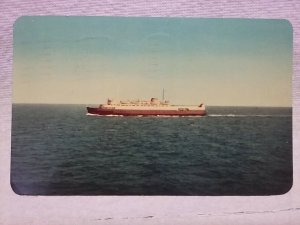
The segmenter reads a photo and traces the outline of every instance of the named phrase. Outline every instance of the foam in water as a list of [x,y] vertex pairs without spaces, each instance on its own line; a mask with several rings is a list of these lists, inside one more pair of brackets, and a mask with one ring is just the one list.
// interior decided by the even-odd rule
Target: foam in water
[[291,117],[291,115],[259,115],[261,114],[255,115],[250,115],[234,114],[209,114],[206,116],[213,117]]

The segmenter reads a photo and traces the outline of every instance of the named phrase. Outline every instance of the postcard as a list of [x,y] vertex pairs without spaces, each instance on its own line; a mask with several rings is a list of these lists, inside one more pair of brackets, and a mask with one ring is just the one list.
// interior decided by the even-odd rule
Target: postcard
[[221,19],[173,18],[43,16],[23,16],[14,23],[13,46],[13,92],[11,170],[11,185],[14,192],[20,195],[52,195],[139,196],[254,196],[279,195],[287,193],[293,185],[292,110],[292,80],[293,32],[289,21],[276,19]]

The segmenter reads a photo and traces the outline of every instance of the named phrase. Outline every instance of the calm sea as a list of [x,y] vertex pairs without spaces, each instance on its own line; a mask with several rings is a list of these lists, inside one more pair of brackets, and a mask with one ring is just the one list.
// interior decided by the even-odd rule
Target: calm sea
[[87,116],[84,105],[13,104],[12,138],[11,183],[13,188],[16,193],[24,195],[202,195],[272,195],[283,194],[289,190],[292,184],[292,108],[225,107],[208,107],[208,117],[105,117]]

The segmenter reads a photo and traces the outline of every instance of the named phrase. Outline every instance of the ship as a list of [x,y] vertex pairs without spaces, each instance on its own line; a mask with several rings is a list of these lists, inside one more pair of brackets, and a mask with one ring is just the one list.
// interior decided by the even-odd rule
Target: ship
[[123,101],[113,101],[112,99],[108,99],[106,104],[101,104],[97,107],[87,107],[87,115],[108,116],[206,116],[206,111],[205,106],[202,102],[200,105],[194,106],[171,105],[169,101],[165,100],[160,100],[156,98],[152,98],[149,100],[137,100],[129,101],[131,100]]

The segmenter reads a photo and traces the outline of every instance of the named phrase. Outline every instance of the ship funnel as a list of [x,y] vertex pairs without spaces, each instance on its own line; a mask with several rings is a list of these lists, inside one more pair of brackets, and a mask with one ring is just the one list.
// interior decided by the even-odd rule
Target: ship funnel
[[204,109],[205,111],[206,106],[205,108],[205,104],[201,103],[199,106],[199,107]]

